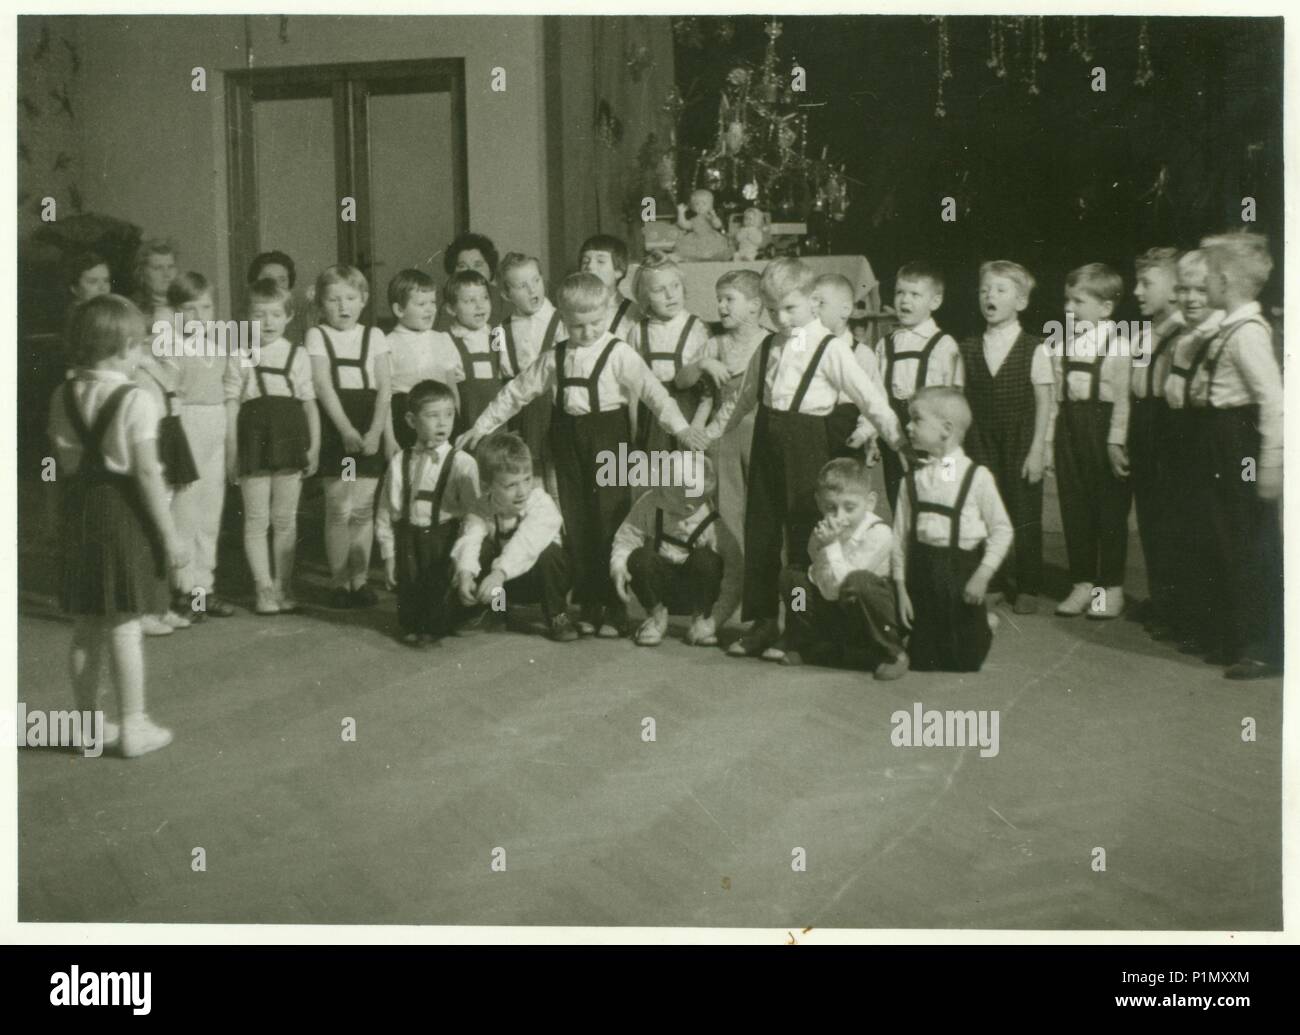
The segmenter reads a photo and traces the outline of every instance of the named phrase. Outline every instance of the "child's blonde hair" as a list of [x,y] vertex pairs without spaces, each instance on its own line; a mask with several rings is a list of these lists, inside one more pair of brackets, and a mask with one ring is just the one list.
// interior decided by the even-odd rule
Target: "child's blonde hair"
[[610,290],[602,280],[593,273],[579,272],[570,275],[561,282],[556,293],[556,304],[563,312],[582,313],[604,308],[609,304]]
[[1153,247],[1135,258],[1135,271],[1138,275],[1148,269],[1157,268],[1166,270],[1170,275],[1175,275],[1178,267],[1180,256],[1178,249],[1171,247]]
[[638,268],[633,287],[635,299],[643,309],[648,307],[649,278],[658,275],[671,275],[683,282],[681,269],[673,258],[660,250],[653,250],[647,255]]
[[321,302],[327,289],[334,284],[346,284],[354,289],[364,297],[369,298],[369,287],[367,279],[359,269],[343,264],[337,264],[328,267],[321,271],[316,280],[314,295],[317,305]]
[[261,278],[249,286],[248,293],[248,302],[250,306],[257,304],[278,304],[282,306],[286,315],[292,319],[294,312],[293,297],[292,292],[281,286],[279,282],[272,278]]
[[1077,287],[1103,302],[1118,303],[1123,295],[1123,279],[1115,270],[1103,263],[1089,263],[1070,271],[1065,281],[1067,289]]
[[476,455],[484,486],[490,486],[498,474],[517,474],[532,473],[533,467],[531,452],[526,442],[518,435],[511,432],[498,432],[486,438],[478,448]]
[[68,357],[71,365],[82,368],[89,368],[124,352],[132,342],[143,339],[146,332],[144,317],[140,310],[130,299],[114,294],[103,294],[76,306],[69,319],[66,331]]
[[1177,275],[1179,280],[1189,279],[1196,274],[1203,278],[1208,272],[1208,263],[1204,252],[1198,249],[1189,251],[1181,255],[1177,262]]
[[758,273],[745,269],[725,271],[719,278],[715,286],[715,291],[719,292],[730,287],[734,288],[748,299],[761,299],[761,279]]
[[969,403],[961,389],[954,386],[936,386],[924,386],[912,396],[911,407],[924,406],[952,425],[954,441],[959,444],[963,441],[972,421],[972,415]]
[[987,276],[996,276],[1009,279],[1016,284],[1021,298],[1027,300],[1030,296],[1036,285],[1035,279],[1026,267],[1011,260],[991,260],[982,263],[979,269],[979,277],[981,281]]
[[796,258],[782,257],[771,262],[764,270],[761,277],[761,288],[765,301],[770,304],[776,304],[790,293],[798,293],[804,296],[811,295],[816,279],[816,274],[813,269]]
[[851,306],[855,299],[855,292],[852,282],[842,274],[836,273],[826,273],[815,278],[814,289],[821,288],[830,288]]
[[497,278],[500,283],[504,285],[509,274],[515,270],[531,265],[536,266],[540,276],[542,272],[540,261],[535,257],[518,252],[509,252],[499,263]]
[[1269,253],[1267,236],[1246,232],[1235,232],[1207,237],[1201,240],[1201,248],[1205,254],[1207,265],[1210,270],[1223,274],[1228,281],[1245,293],[1253,297],[1257,295],[1269,279],[1273,268],[1273,261]]

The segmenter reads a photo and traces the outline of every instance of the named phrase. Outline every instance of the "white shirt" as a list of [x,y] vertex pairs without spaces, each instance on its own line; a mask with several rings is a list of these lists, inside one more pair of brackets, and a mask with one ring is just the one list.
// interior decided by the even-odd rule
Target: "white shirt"
[[[418,492],[435,490],[445,462],[452,449],[450,444],[444,443],[433,450],[418,446],[413,447],[410,514],[402,514],[405,494],[404,473],[405,450],[399,450],[390,460],[380,493],[375,524],[375,536],[384,559],[393,556],[394,544],[393,526],[407,519],[413,527],[430,528],[433,519],[431,502],[417,499]],[[477,464],[472,456],[462,450],[456,450],[437,517],[439,525],[467,514],[479,496],[479,481]]]
[[699,360],[710,359],[719,360],[728,371],[730,378],[721,386],[719,406],[731,398],[734,407],[734,398],[740,391],[746,370],[765,335],[760,333],[749,342],[742,342],[731,335],[726,333],[709,338],[699,356]]
[[[997,329],[986,329],[982,337],[983,355],[990,374],[995,377],[1022,333],[1022,329],[1018,321],[1011,322]],[[1050,356],[1043,344],[1039,343],[1035,347],[1031,361],[1031,383],[1050,385],[1055,383],[1055,377]]]
[[1259,467],[1277,467],[1282,463],[1283,433],[1283,394],[1281,374],[1273,348],[1271,329],[1263,320],[1259,302],[1250,302],[1226,314],[1203,362],[1189,387],[1189,397],[1193,406],[1207,404],[1218,409],[1258,404],[1261,441]]
[[[606,412],[627,406],[634,401],[644,401],[666,429],[673,435],[681,434],[689,427],[680,410],[640,356],[625,342],[615,339],[606,332],[593,344],[583,347],[565,347],[565,376],[572,378],[588,378],[609,342],[616,342],[597,382],[600,412]],[[552,350],[544,354],[505,385],[475,423],[474,430],[484,436],[502,426],[532,400],[546,393],[554,400],[557,389],[556,366],[558,351]],[[590,414],[590,393],[583,387],[569,387],[561,403],[566,413],[576,416]]]
[[[503,347],[501,354],[502,374],[506,377],[513,377],[536,360],[541,351],[550,322],[556,315],[556,309],[548,299],[544,299],[538,311],[530,316],[517,312],[509,320],[510,332],[514,345],[519,369],[515,369],[510,360],[509,350]],[[567,333],[562,320],[557,320],[552,344],[567,338]]]
[[[961,513],[959,547],[964,550],[974,549],[982,542],[986,543],[981,565],[997,570],[1013,542],[1014,531],[992,474],[986,467],[977,470]],[[915,476],[918,501],[954,506],[967,471],[974,462],[959,448],[947,457],[928,460],[918,469]],[[905,483],[900,488],[894,522],[893,578],[897,581],[905,580],[907,547],[910,540],[912,519],[910,494]],[[917,515],[916,532],[920,543],[947,548],[951,543],[951,517],[926,511]]]
[[48,434],[55,451],[57,477],[75,474],[79,468],[83,454],[82,444],[64,407],[64,385],[71,384],[78,411],[92,432],[97,415],[109,396],[122,384],[131,385],[132,389],[121,402],[100,443],[106,470],[118,474],[128,475],[134,472],[132,449],[142,442],[156,439],[162,411],[149,392],[140,389],[126,374],[119,371],[96,369],[77,369],[69,380],[62,383],[54,391],[49,409]]
[[839,599],[840,588],[848,575],[855,571],[867,571],[880,576],[888,576],[893,552],[894,538],[891,526],[869,510],[855,527],[844,532],[839,539],[822,547],[815,536],[810,537],[809,550],[811,561],[809,577],[825,599],[833,601]]
[[[337,366],[330,377],[336,388],[344,390],[377,389],[376,371],[378,362],[389,354],[389,347],[383,332],[376,327],[371,329],[364,379],[361,368],[350,365]],[[366,326],[358,324],[349,330],[341,331],[327,327],[314,326],[308,329],[304,343],[309,357],[330,359],[322,333],[328,333],[336,358],[347,360],[359,360]]]
[[1220,310],[1212,310],[1200,324],[1194,327],[1183,327],[1168,350],[1172,353],[1170,366],[1166,378],[1164,396],[1169,406],[1174,409],[1182,409],[1187,403],[1187,377],[1185,372],[1189,370],[1198,352],[1217,334],[1225,313]]
[[[492,364],[492,355],[494,351],[504,356],[504,331],[487,325],[475,330],[470,330],[454,322],[448,333],[451,337],[459,340],[471,358],[470,362],[472,369],[464,371],[467,379],[476,380],[492,380],[496,378]],[[463,356],[461,362],[463,368],[464,362]]]
[[1164,398],[1165,384],[1173,359],[1176,340],[1185,325],[1181,312],[1174,310],[1159,325],[1152,328],[1150,341],[1142,343],[1145,350],[1142,354],[1135,353],[1132,358],[1131,388],[1134,398],[1147,399],[1149,384],[1151,397]]
[[[761,402],[775,409],[788,411],[809,363],[817,354],[819,344],[830,333],[817,319],[790,333],[776,333],[773,337],[766,370],[759,370],[763,357],[762,347],[756,349],[743,383],[730,408],[724,402],[710,427],[713,438],[736,423]],[[897,417],[890,407],[881,387],[874,384],[856,360],[846,341],[834,336],[823,355],[800,407],[800,413],[826,417],[833,410],[842,389],[892,447],[901,444],[901,431]]]
[[[662,359],[649,360],[649,353],[675,354],[678,342],[688,321],[693,321],[682,354],[680,366],[684,366],[694,362],[698,359],[709,338],[707,324],[684,309],[668,321],[660,321],[647,314],[629,330],[627,341],[646,361],[657,379],[664,383],[671,382],[679,369],[672,360]],[[643,327],[648,337],[648,342],[643,340]]]
[[[874,354],[882,380],[886,369],[889,338],[894,342],[894,360],[888,387],[892,399],[909,400],[916,393],[920,364],[920,357],[929,341],[940,330],[933,317],[928,317],[914,327],[900,326],[876,344]],[[964,383],[964,369],[959,347],[951,335],[943,334],[930,354],[923,387],[934,385],[949,385],[961,387]],[[998,367],[1006,359],[1003,352],[998,360]]]
[[[1130,378],[1133,369],[1127,340],[1094,325],[1064,348],[1067,354],[1054,356],[1052,362],[1058,386],[1058,401],[1085,401],[1092,398],[1093,370],[1074,369],[1066,373],[1067,362],[1095,364],[1097,355],[1102,355],[1097,397],[1101,402],[1113,404],[1107,439],[1108,444],[1126,445],[1131,393]],[[1046,437],[1048,442],[1054,441],[1056,414],[1054,407]]]
[[391,388],[393,393],[409,393],[414,386],[424,380],[434,380],[450,386],[465,380],[465,374],[459,353],[448,334],[438,331],[414,331],[399,324],[386,337],[389,348],[391,367]]
[[[282,337],[270,344],[261,346],[257,366],[262,369],[267,395],[315,401],[316,395],[313,383],[310,360],[304,348],[293,348],[287,339]],[[262,394],[254,368],[238,356],[232,355],[227,359],[224,377],[225,400],[243,403],[260,398]],[[291,349],[294,353],[293,364],[286,378],[278,373],[286,366]]]
[[499,532],[505,540],[493,565],[509,580],[519,577],[532,569],[543,551],[551,544],[561,544],[562,516],[556,504],[541,486],[535,485],[518,515],[499,512],[489,490],[471,507],[465,517],[460,534],[452,550],[451,556],[455,571],[477,577],[481,571],[480,554],[485,541],[496,541]]

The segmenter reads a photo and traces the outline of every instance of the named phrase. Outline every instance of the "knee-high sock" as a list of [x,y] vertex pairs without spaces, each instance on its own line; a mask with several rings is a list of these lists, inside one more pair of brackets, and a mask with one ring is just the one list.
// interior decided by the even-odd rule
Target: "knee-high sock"
[[274,569],[274,583],[282,589],[291,585],[296,553],[297,533],[297,512],[301,489],[301,473],[296,472],[278,472],[271,480],[270,515]]
[[246,557],[256,587],[260,589],[271,584],[270,563],[268,553],[268,528],[270,520],[270,503],[272,491],[272,476],[268,473],[243,476],[240,480],[240,488],[244,506],[244,524],[243,539]]

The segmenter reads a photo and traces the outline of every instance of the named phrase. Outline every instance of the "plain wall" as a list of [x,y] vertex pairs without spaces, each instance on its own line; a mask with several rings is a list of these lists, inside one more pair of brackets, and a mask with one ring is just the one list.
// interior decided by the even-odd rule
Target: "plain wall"
[[[82,50],[80,90],[83,171],[81,187],[86,209],[124,218],[142,227],[146,237],[171,237],[181,246],[181,268],[199,270],[214,278],[222,301],[230,298],[224,72],[246,69],[246,32],[251,34],[254,67],[451,57],[465,60],[470,227],[492,237],[502,251],[521,250],[549,261],[541,17],[389,17],[289,16],[286,42],[280,42],[281,19],[276,16],[97,16],[73,18]],[[191,91],[192,69],[200,65],[208,71],[207,93]],[[490,90],[493,67],[506,69],[506,90]],[[412,168],[411,187],[417,190],[426,180]],[[430,253],[447,242],[431,242]]]

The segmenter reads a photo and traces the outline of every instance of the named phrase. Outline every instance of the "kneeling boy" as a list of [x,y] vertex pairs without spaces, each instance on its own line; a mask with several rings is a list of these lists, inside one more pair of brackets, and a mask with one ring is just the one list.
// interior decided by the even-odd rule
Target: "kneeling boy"
[[913,448],[929,457],[921,467],[906,473],[895,514],[893,573],[899,599],[899,618],[912,629],[908,645],[912,668],[921,671],[978,671],[987,655],[992,635],[985,600],[989,584],[1012,544],[1013,529],[991,471],[972,462],[961,446],[971,420],[971,410],[960,388],[933,386],[920,389],[912,398],[907,431]]
[[897,619],[893,584],[888,577],[894,541],[890,526],[874,513],[876,495],[870,488],[870,470],[857,458],[835,458],[822,467],[817,478],[816,500],[823,517],[814,528],[809,543],[811,567],[787,567],[782,574],[782,594],[787,603],[787,649],[777,656],[782,664],[797,665],[806,660],[818,664],[832,664],[851,659],[851,650],[865,651],[866,663],[878,679],[897,679],[907,672],[909,664]]
[[484,606],[499,611],[510,604],[539,602],[552,639],[570,643],[579,637],[565,610],[565,598],[571,586],[570,564],[561,542],[562,520],[560,511],[540,484],[535,484],[532,452],[522,438],[514,433],[503,432],[487,437],[478,451],[484,494],[467,515],[452,553],[456,590],[464,607]]

